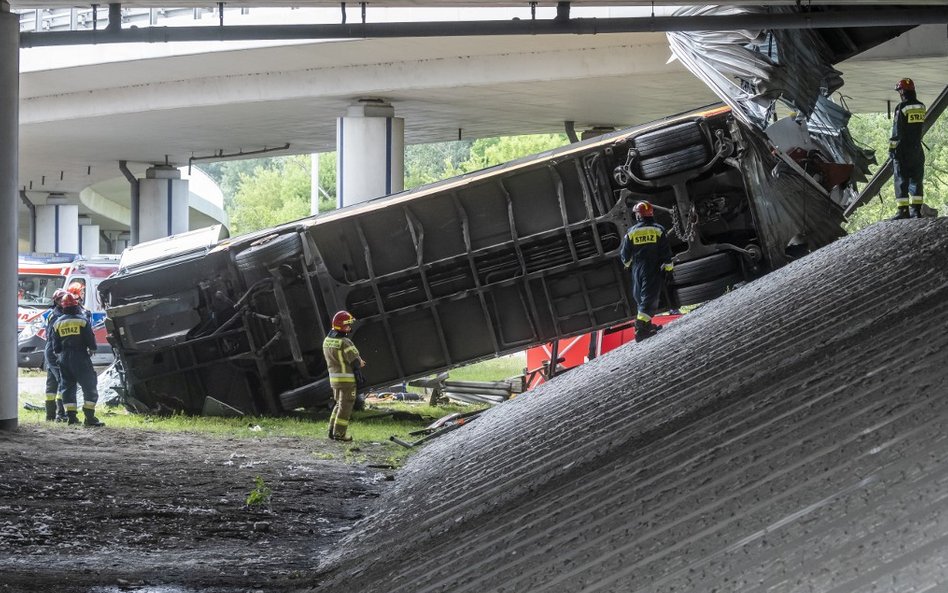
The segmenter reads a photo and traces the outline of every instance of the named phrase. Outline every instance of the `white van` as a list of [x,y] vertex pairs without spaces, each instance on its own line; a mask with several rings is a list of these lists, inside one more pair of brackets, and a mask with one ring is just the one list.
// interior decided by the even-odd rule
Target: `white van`
[[87,258],[80,255],[64,254],[20,254],[18,261],[18,341],[17,352],[18,366],[25,368],[41,368],[44,364],[44,352],[46,341],[46,322],[52,303],[52,295],[58,289],[64,289],[75,283],[82,284],[84,291],[84,306],[90,311],[97,344],[97,351],[92,360],[95,365],[110,364],[113,360],[112,348],[108,343],[105,327],[105,312],[100,301],[97,289],[99,283],[118,269],[119,255],[104,255]]

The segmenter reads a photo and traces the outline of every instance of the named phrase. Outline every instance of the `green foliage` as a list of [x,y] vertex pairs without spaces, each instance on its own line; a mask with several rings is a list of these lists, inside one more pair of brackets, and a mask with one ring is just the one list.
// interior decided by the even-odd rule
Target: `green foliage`
[[475,381],[500,381],[516,375],[523,374],[526,364],[526,353],[520,353],[487,360],[453,369],[449,372],[449,376],[452,380]]
[[242,176],[252,176],[257,169],[269,169],[277,167],[278,159],[274,158],[262,158],[231,161],[226,161],[196,165],[213,179],[220,187],[224,197],[224,206],[226,211],[230,212],[234,206],[234,199],[239,189]]
[[[224,205],[231,221],[231,234],[238,235],[310,215],[311,159],[309,155],[291,156],[204,164],[200,166],[221,188],[224,198]],[[336,153],[332,152],[318,154],[320,195],[319,212],[333,210],[336,206]],[[265,218],[259,218],[261,211],[265,214]]]
[[[942,216],[948,211],[948,119],[943,117],[929,130],[924,139],[926,146],[926,165],[924,183],[925,200],[928,205],[938,210]],[[880,166],[888,156],[888,144],[891,133],[892,122],[884,113],[854,115],[851,120],[849,126],[853,138],[858,142],[874,150]],[[889,218],[895,214],[894,186],[891,181],[884,185],[880,194],[854,212],[846,226],[848,232],[852,233],[876,222]]]
[[[294,156],[203,164],[201,168],[219,184],[224,194],[225,209],[229,215],[232,235],[241,235],[310,215],[311,175],[311,158],[308,154]],[[564,134],[547,134],[437,143],[407,147],[405,159],[405,188],[409,189],[457,175],[486,168],[567,144],[568,140]],[[336,202],[336,152],[319,154],[320,213],[334,209]]]
[[261,476],[258,475],[254,478],[255,486],[248,495],[245,502],[247,507],[261,506],[268,505],[271,499],[272,491],[265,483]]
[[230,218],[232,235],[238,235],[270,227],[285,222],[305,217],[310,214],[310,155],[298,155],[281,160],[279,166],[270,168],[258,167],[251,174],[241,173],[239,187],[234,198],[233,207],[228,213]]
[[334,210],[337,204],[336,187],[337,169],[336,152],[331,152],[327,153],[320,153],[318,158],[319,176],[319,186],[320,190],[319,199],[319,212],[323,212]]
[[451,171],[457,171],[461,163],[468,159],[473,141],[456,141],[408,146],[405,151],[405,178],[404,185],[405,189],[410,189],[444,179],[451,176]]
[[568,139],[565,134],[547,134],[543,135],[532,135],[478,139],[471,146],[469,158],[462,162],[456,167],[451,167],[446,170],[446,176],[452,176],[470,172],[505,163],[526,156],[539,153],[568,144]]

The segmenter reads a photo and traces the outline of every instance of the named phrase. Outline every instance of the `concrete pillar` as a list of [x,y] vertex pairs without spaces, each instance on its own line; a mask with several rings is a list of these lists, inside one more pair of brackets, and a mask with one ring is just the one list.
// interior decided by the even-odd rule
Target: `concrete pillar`
[[79,229],[78,220],[79,205],[37,205],[35,209],[35,225],[36,235],[35,248],[38,253],[65,253],[74,254],[79,253]]
[[12,313],[17,307],[17,283],[11,280],[17,275],[18,221],[18,128],[19,24],[18,16],[11,13],[9,4],[4,0],[0,0],[0,223],[6,228],[0,235],[0,277],[6,281],[0,283],[0,367],[0,430],[15,430],[18,423],[18,392],[16,358],[17,335],[15,317]]
[[370,199],[402,191],[404,184],[404,119],[394,117],[394,108],[382,100],[362,100],[347,109],[346,116],[337,119],[337,205],[341,207],[363,202]]
[[166,237],[189,230],[189,190],[188,181],[181,179],[180,171],[176,168],[168,166],[156,166],[146,170],[146,178],[139,180],[139,241],[143,242]]
[[120,254],[131,245],[130,236],[130,232],[126,231],[118,231],[110,230],[105,232],[107,245],[110,249],[109,253],[114,254]]
[[96,256],[100,254],[100,229],[99,225],[87,224],[79,224],[79,251],[83,256],[90,257]]

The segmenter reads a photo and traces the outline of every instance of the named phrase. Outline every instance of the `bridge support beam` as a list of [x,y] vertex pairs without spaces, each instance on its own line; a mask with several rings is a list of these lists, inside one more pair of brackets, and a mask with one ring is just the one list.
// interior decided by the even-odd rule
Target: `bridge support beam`
[[373,99],[360,101],[348,108],[346,115],[337,119],[337,206],[343,207],[400,191],[404,188],[404,119],[395,117],[393,107],[385,101]]
[[[189,230],[189,181],[181,178],[181,173],[177,168],[169,166],[156,166],[148,169],[144,179],[139,180],[139,209],[138,218],[140,227],[138,239],[143,242],[166,237]],[[133,211],[132,218],[137,217]]]
[[0,0],[0,223],[5,227],[0,236],[0,278],[5,279],[0,284],[0,341],[0,430],[15,430],[18,423],[18,392],[16,358],[17,335],[14,315],[10,314],[16,309],[17,295],[17,283],[10,280],[17,274],[18,224],[18,141],[19,63],[19,20],[17,15],[11,13],[9,4],[4,0]]
[[96,256],[100,254],[100,226],[89,223],[84,223],[80,219],[79,228],[79,251],[83,256],[90,257]]
[[79,253],[79,205],[39,205],[34,208],[36,236],[35,251],[42,253],[65,253],[74,254]]

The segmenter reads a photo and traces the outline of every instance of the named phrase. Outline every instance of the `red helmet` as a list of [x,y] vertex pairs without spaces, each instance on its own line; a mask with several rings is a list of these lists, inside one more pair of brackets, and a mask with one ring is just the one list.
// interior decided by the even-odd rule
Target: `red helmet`
[[61,305],[61,300],[68,292],[64,289],[60,288],[55,290],[52,296],[52,301],[54,305]]
[[64,295],[63,295],[60,301],[60,306],[64,309],[71,307],[77,307],[79,304],[78,300],[72,293],[68,292]]
[[915,92],[915,84],[913,80],[909,78],[904,78],[899,81],[896,86],[894,90],[901,92],[908,91]]
[[80,301],[83,297],[85,289],[85,285],[80,282],[77,281],[70,283],[66,290]]
[[653,207],[649,202],[645,201],[639,201],[633,208],[633,212],[639,217],[644,218],[649,217],[649,218],[654,216],[654,211]]
[[332,329],[338,331],[345,333],[349,333],[351,331],[352,327],[356,320],[352,314],[344,310],[336,313],[332,319]]

